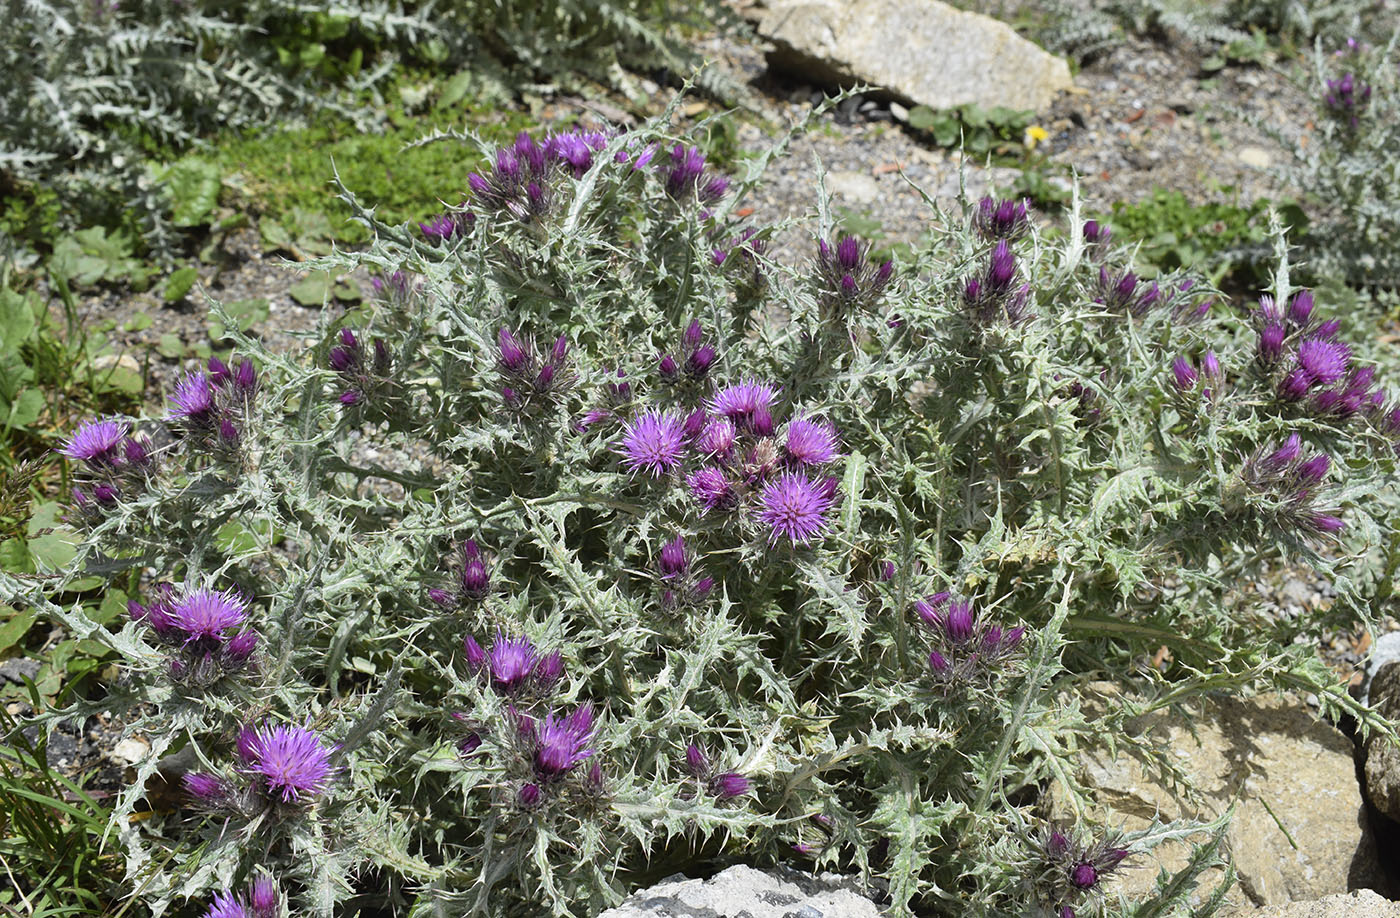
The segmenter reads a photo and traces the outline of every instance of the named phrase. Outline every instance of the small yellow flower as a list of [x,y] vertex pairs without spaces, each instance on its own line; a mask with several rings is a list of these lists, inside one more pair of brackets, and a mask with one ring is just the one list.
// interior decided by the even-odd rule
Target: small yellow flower
[[1038,125],[1032,125],[1026,128],[1023,140],[1023,144],[1029,150],[1033,150],[1037,144],[1048,139],[1049,135],[1047,131]]

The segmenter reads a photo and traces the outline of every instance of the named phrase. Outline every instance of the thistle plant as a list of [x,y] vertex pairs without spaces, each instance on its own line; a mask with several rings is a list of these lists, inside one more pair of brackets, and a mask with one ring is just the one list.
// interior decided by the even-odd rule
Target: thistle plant
[[1392,152],[1400,138],[1396,115],[1400,100],[1400,76],[1396,71],[1393,41],[1375,46],[1354,40],[1337,47],[1317,43],[1312,67],[1297,80],[1317,104],[1316,130],[1302,144],[1295,137],[1285,141],[1295,154],[1289,176],[1294,186],[1302,190],[1311,222],[1304,243],[1307,269],[1317,278],[1338,278],[1353,286],[1393,288],[1400,277],[1400,246],[1396,242],[1400,221],[1400,176]]
[[[368,899],[390,912],[588,915],[694,858],[788,859],[880,880],[895,914],[1094,914],[1117,906],[1120,851],[1146,857],[1158,841],[1221,828],[1180,822],[1122,836],[1084,816],[1061,844],[1047,842],[1039,790],[1058,782],[1076,800],[1074,750],[1108,731],[1127,754],[1154,756],[1125,726],[1132,715],[1208,691],[1304,690],[1370,729],[1386,729],[1309,655],[1305,630],[1367,622],[1392,568],[1397,412],[1365,344],[1348,342],[1347,317],[1291,287],[1286,262],[1254,316],[1209,307],[1221,296],[1202,279],[1170,275],[1145,284],[1107,229],[1070,216],[1062,235],[1042,234],[1042,215],[930,208],[928,241],[905,263],[873,264],[864,240],[834,239],[819,182],[812,245],[791,254],[748,248],[763,280],[712,253],[727,240],[780,238],[731,216],[762,180],[759,173],[723,186],[664,118],[634,131],[569,141],[530,136],[487,160],[453,236],[375,222],[372,209],[343,191],[377,242],[312,266],[411,278],[412,296],[378,296],[350,330],[332,305],[305,352],[273,353],[225,321],[239,348],[234,363],[191,369],[161,419],[95,418],[63,446],[80,477],[118,487],[100,514],[73,513],[82,530],[72,566],[31,580],[0,579],[5,601],[31,607],[121,654],[121,674],[105,698],[43,716],[45,723],[105,706],[153,742],[112,817],[139,893],[158,910],[193,897],[223,915],[269,908],[320,916]],[[1336,602],[1287,620],[1263,616],[1253,584],[1279,565],[1309,566],[1336,583]],[[135,575],[147,585],[128,622],[99,626],[56,600],[76,578]],[[1089,725],[1078,694],[1090,680],[1117,682],[1126,701]],[[177,809],[147,807],[157,771],[184,775]],[[1196,859],[1144,909],[1179,904],[1204,861]],[[126,454],[139,429],[165,445],[149,464]],[[1365,389],[1365,403],[1349,416],[1319,397]],[[1140,666],[1165,644],[1171,661],[1157,670]],[[246,891],[263,876],[277,895]]]

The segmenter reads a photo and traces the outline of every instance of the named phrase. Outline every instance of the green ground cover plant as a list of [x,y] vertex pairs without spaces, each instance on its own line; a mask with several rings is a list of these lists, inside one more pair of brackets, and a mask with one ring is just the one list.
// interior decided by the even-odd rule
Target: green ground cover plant
[[[1273,246],[1269,231],[1269,213],[1274,209],[1294,234],[1306,233],[1306,216],[1298,206],[1257,199],[1246,204],[1239,200],[1192,205],[1183,192],[1158,188],[1150,196],[1135,202],[1115,202],[1109,214],[1101,215],[1100,222],[1112,226],[1121,240],[1138,242],[1137,259],[1166,271],[1188,269],[1205,275],[1217,286],[1224,284],[1237,289],[1254,289],[1267,282],[1273,270]],[[1234,189],[1224,188],[1220,192],[1229,196]]]
[[[1206,279],[1178,271],[1143,281],[1103,227],[1071,205],[1058,237],[1040,233],[1021,202],[988,199],[945,214],[930,203],[928,236],[898,263],[874,260],[862,239],[836,234],[817,170],[812,183],[821,231],[797,269],[769,257],[776,228],[737,216],[775,150],[728,178],[662,119],[632,133],[522,134],[464,180],[471,200],[428,221],[384,223],[369,200],[342,190],[372,242],[310,263],[331,273],[368,266],[378,277],[368,313],[328,305],[302,353],[271,353],[213,304],[236,355],[190,369],[160,416],[94,418],[74,428],[63,447],[76,476],[66,521],[80,534],[71,562],[0,579],[8,599],[114,651],[123,662],[105,697],[41,715],[38,724],[110,708],[153,743],[110,816],[141,898],[158,912],[193,899],[216,917],[379,907],[392,912],[588,914],[678,863],[731,857],[832,867],[871,876],[895,914],[1182,914],[1193,879],[1220,858],[1221,824],[1172,823],[1127,836],[1090,821],[1070,763],[1082,735],[1114,736],[1123,752],[1170,769],[1129,727],[1133,716],[1213,691],[1304,690],[1368,730],[1390,728],[1353,700],[1297,637],[1375,619],[1394,570],[1394,475],[1400,419],[1366,329],[1292,284],[1278,228],[1271,290],[1245,313],[1225,307]],[[1336,584],[1336,603],[1291,619],[1265,617],[1248,585],[1276,564],[1309,565]],[[1163,839],[1197,838],[1191,863],[1147,901],[1119,905],[1112,877]],[[128,615],[98,622],[62,596],[94,576]],[[1119,710],[1087,715],[1078,687],[1105,678],[1130,690]],[[1052,823],[1039,801],[1053,783],[1072,800],[1073,821]],[[183,797],[152,806],[156,770],[182,776]],[[475,140],[447,135],[435,142],[477,158]],[[1172,653],[1161,669],[1141,664],[1164,644]]]
[[[30,0],[17,9],[0,41],[0,67],[7,75],[0,96],[0,187],[7,204],[0,225],[7,234],[47,244],[57,232],[99,226],[131,232],[157,255],[172,247],[182,223],[169,207],[178,177],[167,174],[165,165],[214,134],[332,110],[365,130],[378,122],[390,79],[404,65],[429,69],[452,82],[457,94],[502,98],[534,85],[577,87],[589,82],[630,87],[623,65],[688,73],[698,62],[679,37],[684,29],[734,21],[717,2],[702,0],[677,4],[648,0],[514,0],[504,3],[457,0],[444,4],[352,2],[325,9],[274,0],[232,5],[210,2],[91,3],[86,0]],[[724,89],[711,73],[705,77],[718,92]]]

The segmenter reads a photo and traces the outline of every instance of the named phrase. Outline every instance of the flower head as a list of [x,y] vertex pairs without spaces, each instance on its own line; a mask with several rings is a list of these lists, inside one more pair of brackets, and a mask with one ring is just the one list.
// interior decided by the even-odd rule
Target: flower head
[[1028,200],[1024,198],[1017,200],[1012,199],[1000,200],[987,196],[979,201],[972,219],[973,227],[983,239],[988,241],[1001,239],[1014,240],[1026,234],[1029,230],[1029,222],[1027,218]]
[[810,466],[821,465],[838,458],[838,435],[833,425],[826,421],[800,417],[789,422],[784,448],[788,463],[797,466]]
[[685,431],[683,423],[672,414],[654,411],[647,411],[625,426],[621,444],[624,464],[633,472],[643,472],[658,477],[678,466],[683,458],[685,447]]
[[224,780],[214,775],[198,772],[189,772],[182,776],[182,784],[186,792],[197,802],[204,805],[216,804],[227,796],[228,788]]
[[249,918],[248,911],[242,900],[230,891],[224,891],[216,895],[214,901],[205,913],[204,918]]
[[1350,350],[1347,346],[1336,341],[1314,337],[1305,340],[1298,345],[1298,361],[1300,366],[1316,382],[1325,385],[1335,382],[1346,373],[1350,359]]
[[596,753],[590,745],[593,739],[594,726],[591,707],[583,705],[564,717],[557,717],[552,711],[535,727],[533,763],[538,776],[545,781],[558,779]]
[[107,418],[85,421],[58,452],[71,459],[81,460],[94,465],[109,464],[116,458],[118,449],[129,433],[129,425],[123,420]]
[[252,882],[249,889],[249,900],[254,918],[277,918],[281,910],[281,898],[276,882],[269,876],[260,873]]
[[188,592],[175,602],[169,613],[171,623],[186,635],[186,643],[201,641],[223,643],[227,631],[240,627],[246,620],[246,603],[230,590],[221,592],[205,588],[198,588]]
[[517,690],[530,678],[539,659],[538,653],[531,642],[525,637],[511,638],[498,631],[488,658],[492,681],[499,690],[507,693]]
[[208,420],[214,406],[214,390],[209,377],[204,371],[196,371],[185,376],[176,386],[175,390],[169,397],[172,407],[168,416],[171,420],[184,420],[196,422],[204,422]]
[[761,507],[759,518],[770,527],[770,544],[784,538],[793,545],[806,545],[821,535],[828,525],[827,514],[834,502],[835,488],[825,482],[815,482],[801,474],[788,472],[770,481],[764,486],[759,499]]
[[286,803],[305,804],[325,790],[334,770],[330,757],[332,750],[323,744],[320,736],[310,729],[294,726],[265,724],[258,728],[245,728],[238,737],[238,752],[246,767],[263,778],[267,794]]
[[710,781],[710,789],[713,795],[722,801],[731,799],[748,794],[751,788],[751,784],[748,778],[741,774],[734,772],[725,772],[714,776]]
[[771,410],[778,391],[775,387],[755,380],[746,380],[721,388],[711,399],[709,407],[712,414],[729,419],[739,426],[747,428],[751,426],[755,417],[762,413],[771,415]]

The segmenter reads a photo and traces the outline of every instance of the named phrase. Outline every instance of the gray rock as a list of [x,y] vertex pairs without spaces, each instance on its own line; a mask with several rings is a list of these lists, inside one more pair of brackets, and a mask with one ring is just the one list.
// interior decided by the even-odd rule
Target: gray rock
[[15,657],[0,662],[0,681],[7,681],[21,684],[25,678],[33,679],[37,674],[40,668],[39,660],[23,657]]
[[944,109],[968,103],[1044,111],[1059,92],[1072,86],[1068,63],[1017,35],[1007,24],[979,14],[961,11],[936,0],[772,0],[757,29],[776,46],[769,56],[769,66],[829,85],[873,84],[902,102]]
[[[1365,741],[1365,779],[1367,796],[1378,811],[1393,820],[1400,821],[1400,747],[1383,736],[1372,734]],[[1400,662],[1390,662],[1380,667],[1371,681],[1369,695],[1371,706],[1379,713],[1393,721],[1400,720]]]
[[868,174],[852,171],[836,171],[827,176],[828,186],[832,193],[850,203],[870,204],[876,202],[880,196],[880,188],[877,180]]
[[1369,704],[1369,685],[1376,674],[1385,664],[1400,662],[1400,631],[1393,631],[1380,636],[1375,642],[1371,650],[1367,663],[1365,678],[1362,689],[1362,702]]
[[1315,900],[1240,910],[1227,914],[1225,918],[1400,918],[1400,903],[1393,902],[1370,890],[1359,890],[1349,894],[1335,894]]
[[[1338,731],[1309,713],[1298,698],[1224,698],[1201,701],[1190,720],[1160,711],[1140,718],[1132,727],[1174,768],[1184,772],[1202,795],[1198,804],[1184,803],[1120,744],[1118,756],[1101,747],[1088,747],[1081,755],[1081,776],[1095,794],[1103,821],[1131,830],[1148,826],[1155,814],[1164,821],[1185,817],[1208,819],[1224,811],[1237,796],[1240,804],[1226,838],[1239,880],[1226,902],[1232,908],[1280,904],[1382,885],[1374,839],[1370,835],[1355,774],[1352,743]],[[1120,887],[1130,901],[1140,900],[1152,890],[1159,867],[1175,872],[1186,864],[1189,846],[1170,842],[1156,848],[1138,869],[1125,872]],[[1224,877],[1220,871],[1207,872],[1196,894],[1199,905]],[[1115,703],[1113,686],[1095,686],[1102,698],[1086,705],[1086,711],[1101,710]],[[1057,798],[1053,804],[1058,818],[1068,819],[1067,803]]]
[[878,918],[880,911],[870,899],[863,895],[854,880],[829,874],[815,875],[786,868],[759,870],[743,865],[730,868],[707,880],[671,877],[652,887],[635,893],[620,905],[601,914],[598,918]]

